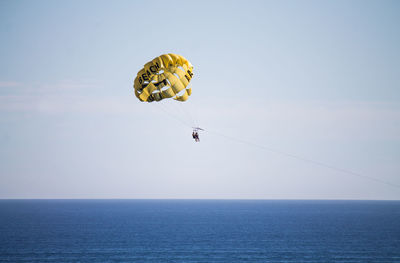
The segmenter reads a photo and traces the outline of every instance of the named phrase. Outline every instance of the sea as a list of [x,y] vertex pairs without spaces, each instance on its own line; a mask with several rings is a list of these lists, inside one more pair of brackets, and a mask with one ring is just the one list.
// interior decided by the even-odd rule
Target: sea
[[0,262],[158,262],[186,262],[220,263],[251,262],[316,262],[320,263],[339,262],[400,262],[400,201],[268,200],[0,200]]

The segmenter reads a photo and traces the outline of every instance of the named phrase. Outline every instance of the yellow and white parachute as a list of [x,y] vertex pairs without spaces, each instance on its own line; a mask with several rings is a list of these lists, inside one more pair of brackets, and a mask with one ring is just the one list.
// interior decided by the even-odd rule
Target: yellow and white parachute
[[158,101],[169,98],[179,101],[186,101],[191,94],[191,88],[188,86],[193,76],[193,65],[186,59],[178,54],[164,54],[145,64],[143,68],[138,72],[134,82],[135,96],[141,101],[149,102]]

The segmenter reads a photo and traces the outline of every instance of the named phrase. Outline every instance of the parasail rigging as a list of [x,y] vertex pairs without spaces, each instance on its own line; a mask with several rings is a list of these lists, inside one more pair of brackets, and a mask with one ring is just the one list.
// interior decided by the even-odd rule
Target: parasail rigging
[[[146,102],[156,102],[156,104],[164,100],[172,99],[179,102],[186,102],[193,92],[190,83],[193,76],[193,66],[187,59],[180,55],[169,53],[157,57],[145,64],[143,68],[138,72],[134,82],[134,88],[136,97],[141,101]],[[186,126],[190,127],[197,124],[192,120],[192,124],[190,124],[171,112],[172,111],[166,109],[165,104],[159,103],[158,106],[167,114],[178,120]],[[196,142],[200,142],[198,131],[203,129],[194,126],[192,135]],[[192,117],[191,113],[185,112],[186,115]]]

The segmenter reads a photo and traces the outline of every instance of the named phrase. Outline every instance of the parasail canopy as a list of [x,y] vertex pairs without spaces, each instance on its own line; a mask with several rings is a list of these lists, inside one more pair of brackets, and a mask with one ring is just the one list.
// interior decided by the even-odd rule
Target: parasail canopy
[[193,67],[191,63],[182,56],[170,53],[168,54],[164,54],[145,64],[143,68],[138,72],[134,82],[135,95],[139,100],[148,102],[159,101],[169,98],[179,101],[186,101],[191,94],[191,88],[188,86],[193,76]]

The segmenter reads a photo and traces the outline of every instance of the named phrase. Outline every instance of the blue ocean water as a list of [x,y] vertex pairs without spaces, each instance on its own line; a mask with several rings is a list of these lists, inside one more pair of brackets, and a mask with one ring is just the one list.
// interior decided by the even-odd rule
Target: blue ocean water
[[208,262],[400,262],[400,201],[289,201],[239,200],[0,200],[0,262]]

